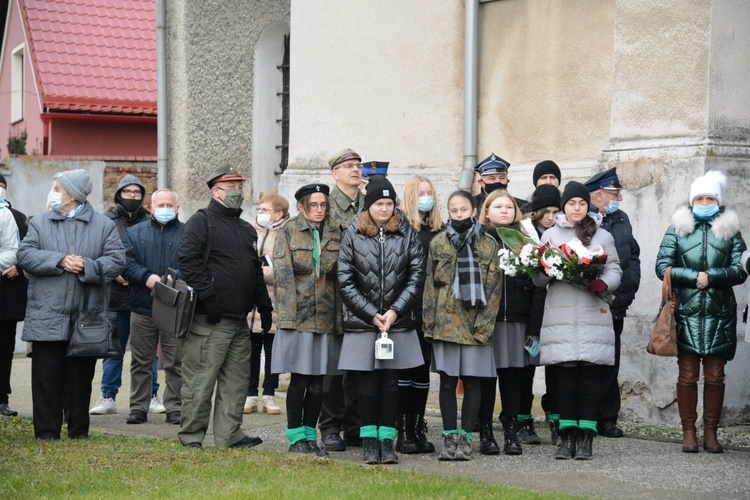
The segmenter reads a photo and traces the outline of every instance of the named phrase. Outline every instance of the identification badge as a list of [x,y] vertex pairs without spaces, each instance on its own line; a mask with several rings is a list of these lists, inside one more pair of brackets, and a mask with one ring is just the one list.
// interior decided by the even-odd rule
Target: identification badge
[[393,359],[394,355],[394,345],[392,340],[388,338],[387,332],[381,332],[381,337],[376,340],[375,345],[375,359],[384,360]]

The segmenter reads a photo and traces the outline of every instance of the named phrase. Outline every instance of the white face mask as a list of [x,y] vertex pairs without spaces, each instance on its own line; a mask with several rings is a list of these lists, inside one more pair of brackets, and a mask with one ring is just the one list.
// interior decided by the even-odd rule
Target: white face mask
[[272,227],[274,223],[275,222],[271,220],[271,214],[267,214],[263,213],[265,214],[258,214],[257,219],[258,225],[264,228],[268,229]]
[[6,189],[2,187],[0,187],[0,201],[4,201],[6,197]]
[[47,204],[51,207],[53,211],[58,212],[63,209],[66,203],[62,203],[62,193],[51,191],[48,193]]

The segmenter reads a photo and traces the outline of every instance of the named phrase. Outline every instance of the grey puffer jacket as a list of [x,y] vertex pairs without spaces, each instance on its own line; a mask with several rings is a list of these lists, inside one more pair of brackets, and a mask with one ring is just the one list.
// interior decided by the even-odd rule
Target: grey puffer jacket
[[339,289],[343,303],[343,332],[371,332],[377,330],[372,321],[376,314],[382,314],[391,309],[398,315],[390,330],[395,333],[417,329],[415,307],[419,302],[425,282],[425,270],[423,248],[417,232],[409,224],[403,213],[395,209],[401,220],[397,233],[383,233],[382,243],[379,236],[369,237],[358,230],[358,216],[344,233],[339,252],[338,269]]
[[[545,365],[573,362],[586,362],[603,365],[614,365],[615,341],[612,317],[609,304],[582,286],[552,279],[542,272],[536,275],[533,280],[538,286],[549,285],[544,307],[544,312],[540,335],[541,363]],[[606,283],[609,291],[614,291],[620,284],[622,270],[619,266],[619,259],[613,237],[606,230],[599,228],[587,249],[601,244],[608,257],[603,274],[599,278]],[[541,238],[542,243],[549,241],[558,247],[576,237],[574,227],[562,227],[557,220],[556,225],[546,231]]]
[[[114,223],[104,215],[95,211],[87,202],[78,214],[71,220],[56,212],[49,211],[34,217],[31,221],[27,235],[19,245],[18,262],[29,275],[28,303],[22,337],[23,341],[67,341],[70,336],[70,316],[82,307],[86,285],[90,285],[89,310],[102,309],[104,296],[102,287],[121,274],[125,266],[125,252]],[[76,274],[64,271],[58,265],[68,253],[83,256],[85,260],[84,273]],[[100,267],[105,283],[101,282],[99,271]]]

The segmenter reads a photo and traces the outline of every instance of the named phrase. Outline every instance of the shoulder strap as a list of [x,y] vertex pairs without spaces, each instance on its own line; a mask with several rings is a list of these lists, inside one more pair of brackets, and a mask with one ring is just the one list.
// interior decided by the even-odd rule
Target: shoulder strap
[[671,272],[672,266],[669,266],[666,270],[664,277],[662,289],[662,301],[671,300],[675,300],[672,287],[671,278]]

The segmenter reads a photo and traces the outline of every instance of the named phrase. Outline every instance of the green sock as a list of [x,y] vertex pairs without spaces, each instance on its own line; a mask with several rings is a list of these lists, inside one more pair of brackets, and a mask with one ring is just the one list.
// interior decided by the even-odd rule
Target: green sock
[[299,427],[286,430],[286,434],[291,446],[298,442],[306,439],[305,428],[303,427]]
[[520,421],[525,420],[529,420],[533,419],[533,416],[530,414],[526,414],[528,415],[518,415],[517,419]]
[[378,439],[381,440],[388,439],[395,440],[397,435],[397,429],[392,427],[380,426],[382,427],[378,427]]
[[451,430],[445,430],[441,433],[441,437],[445,437],[449,435],[455,435],[459,434],[459,431],[455,429]]
[[317,443],[317,432],[315,428],[314,427],[304,426],[303,428],[305,431],[305,439],[308,441],[312,442]]
[[573,428],[578,427],[578,421],[574,420],[569,420],[559,419],[559,426],[560,430],[573,427]]
[[378,439],[378,430],[377,426],[373,425],[366,426],[360,426],[360,438],[373,438]]
[[473,434],[462,429],[460,432],[460,434],[465,436],[468,441],[472,441],[473,437]]
[[554,422],[555,420],[559,420],[560,416],[559,414],[549,414],[549,418],[548,416],[549,421]]
[[597,423],[596,421],[584,420],[580,420],[578,426],[580,429],[589,430],[596,432],[597,430]]

